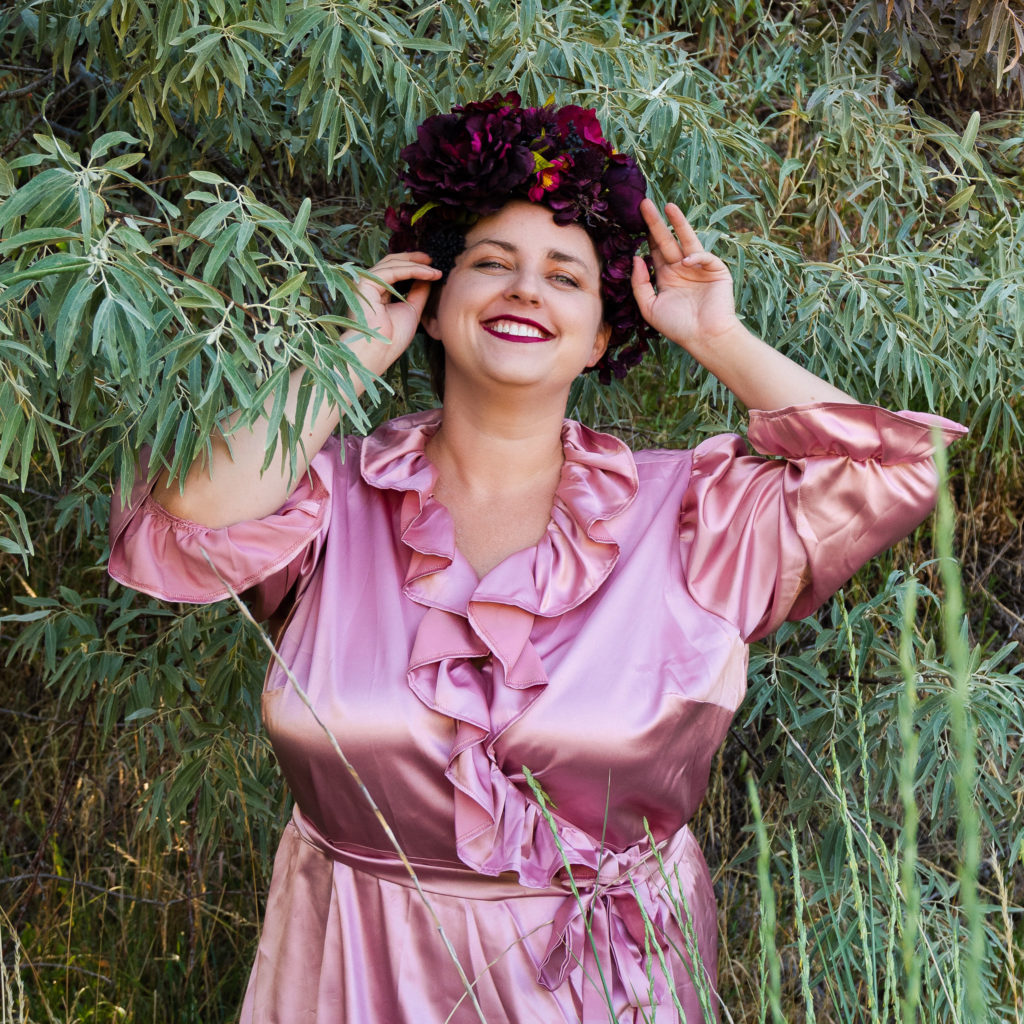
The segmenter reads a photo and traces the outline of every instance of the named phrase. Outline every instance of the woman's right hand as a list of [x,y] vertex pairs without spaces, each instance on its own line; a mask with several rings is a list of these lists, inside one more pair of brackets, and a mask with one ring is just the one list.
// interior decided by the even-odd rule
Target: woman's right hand
[[[430,286],[441,278],[441,271],[430,266],[430,257],[423,251],[388,254],[367,272],[379,280],[380,285],[369,277],[361,277],[356,290],[361,298],[361,311],[368,327],[390,340],[388,365],[396,360],[409,345],[416,333],[430,292]],[[404,299],[397,298],[384,285],[394,286],[410,280],[413,285]],[[381,345],[380,340],[368,335],[364,339],[371,345]],[[360,318],[350,311],[350,317],[356,321]]]

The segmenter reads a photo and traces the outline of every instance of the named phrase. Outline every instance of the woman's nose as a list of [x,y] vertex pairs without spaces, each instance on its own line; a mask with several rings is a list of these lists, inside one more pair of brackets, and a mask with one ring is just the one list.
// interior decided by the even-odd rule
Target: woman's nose
[[540,290],[536,273],[525,268],[521,268],[510,278],[506,291],[507,297],[533,304],[538,303]]

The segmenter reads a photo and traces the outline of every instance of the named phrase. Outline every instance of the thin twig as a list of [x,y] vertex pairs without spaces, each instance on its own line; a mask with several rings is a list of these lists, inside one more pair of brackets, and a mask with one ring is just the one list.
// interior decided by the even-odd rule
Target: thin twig
[[[62,963],[40,962],[32,961],[26,958],[24,962],[16,965],[20,969],[24,969],[29,968],[33,970],[40,968],[53,968],[80,973],[103,981],[109,984],[113,984],[113,979],[93,971],[72,964]],[[12,969],[15,965],[4,965],[8,969]]]
[[[166,221],[157,218],[149,217],[134,213],[130,214],[118,211],[109,210],[105,212],[105,216],[123,221],[144,221],[150,225],[159,226],[166,225]],[[213,247],[214,243],[207,239],[182,229],[177,229],[178,234],[205,245],[209,248]]]
[[[0,158],[4,157],[19,144],[22,139],[46,116],[46,104],[0,152]],[[47,99],[56,104],[79,83],[75,79],[67,84],[55,94]]]
[[984,588],[984,581],[994,569],[997,563],[1001,561],[1009,548],[1014,542],[1018,541],[1018,537],[1012,534],[1010,536],[995,555],[989,561],[984,570],[972,574],[974,583]]
[[[46,717],[15,709],[0,707],[0,714],[6,714],[11,716],[23,718],[42,723],[61,725],[69,725],[73,723],[75,719],[62,719],[54,717]],[[9,637],[0,636],[0,640],[8,642],[13,642],[13,638]]]
[[41,77],[21,87],[0,92],[0,103],[15,99],[30,94],[42,85],[50,81],[54,77],[54,73],[51,71],[46,73]]
[[210,284],[165,260],[153,253],[151,258],[175,273],[187,279],[211,289],[227,301],[230,305],[234,305],[253,321],[258,327],[262,324],[259,318],[244,304],[236,301],[228,294]]
[[0,481],[0,488],[19,494],[25,494],[45,499],[52,502],[56,502],[61,500],[63,496],[46,493],[29,487],[22,487],[10,483],[6,481]]
[[0,71],[16,73],[39,74],[46,72],[46,68],[25,66],[5,63],[0,63]]
[[186,979],[190,976],[195,966],[197,940],[196,935],[196,899],[193,889],[193,879],[199,870],[196,860],[196,840],[197,818],[201,791],[197,789],[190,808],[187,855],[187,868],[185,875],[187,916],[186,943],[187,952],[186,963]]
[[987,598],[990,600],[1005,614],[1016,621],[1020,625],[1024,626],[1024,618],[1008,607],[1004,604],[990,592],[986,590],[985,593]]

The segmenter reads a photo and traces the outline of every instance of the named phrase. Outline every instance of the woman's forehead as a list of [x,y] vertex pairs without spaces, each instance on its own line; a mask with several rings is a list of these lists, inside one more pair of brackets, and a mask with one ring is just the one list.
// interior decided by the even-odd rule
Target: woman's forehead
[[543,250],[548,257],[560,262],[575,262],[597,270],[600,264],[595,246],[586,230],[577,224],[557,225],[551,211],[545,206],[525,201],[512,201],[496,213],[480,219],[466,234],[466,250],[488,243],[510,252],[526,249],[532,251]]

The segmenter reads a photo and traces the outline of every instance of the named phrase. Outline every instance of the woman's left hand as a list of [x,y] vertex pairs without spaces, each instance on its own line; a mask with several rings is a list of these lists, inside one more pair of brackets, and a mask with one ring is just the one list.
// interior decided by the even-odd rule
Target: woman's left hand
[[677,205],[670,203],[664,208],[673,232],[649,198],[641,202],[641,212],[649,230],[649,246],[655,273],[653,284],[643,259],[635,256],[632,277],[632,288],[642,315],[649,324],[670,340],[691,352],[739,325],[735,310],[732,279],[728,269],[721,259],[705,251],[696,234]]

